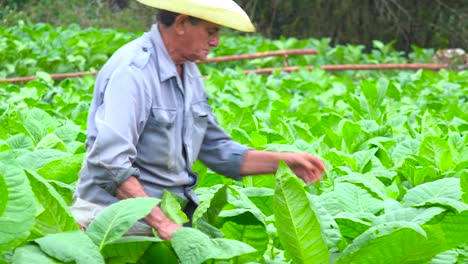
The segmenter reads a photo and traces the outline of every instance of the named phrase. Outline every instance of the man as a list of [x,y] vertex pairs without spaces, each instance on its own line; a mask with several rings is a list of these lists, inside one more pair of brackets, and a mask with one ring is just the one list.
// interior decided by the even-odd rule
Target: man
[[[234,141],[219,127],[209,106],[200,73],[194,62],[206,59],[210,49],[218,45],[220,27],[225,26],[244,31],[253,31],[254,27],[245,13],[232,0],[178,0],[174,1],[142,0],[145,4],[162,9],[158,17],[158,23],[147,33],[118,50],[102,68],[97,78],[88,120],[87,156],[82,168],[72,211],[80,225],[87,226],[97,213],[105,207],[122,199],[148,196],[160,198],[164,188],[189,201],[185,209],[190,218],[199,202],[193,190],[198,176],[190,169],[197,158],[211,169],[234,179],[240,179],[244,175],[275,173],[279,160],[284,160],[298,176],[307,182],[313,182],[320,179],[324,169],[322,162],[317,158],[305,153],[279,153],[253,150]],[[155,229],[161,238],[170,239],[172,233],[181,227],[167,218],[158,206],[144,219],[147,224],[139,223],[130,233],[134,235],[151,235],[151,228]]]

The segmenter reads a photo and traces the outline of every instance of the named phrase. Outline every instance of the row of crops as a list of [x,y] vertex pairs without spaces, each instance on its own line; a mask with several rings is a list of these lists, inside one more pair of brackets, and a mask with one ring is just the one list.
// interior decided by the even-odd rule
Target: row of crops
[[[150,198],[128,199],[106,209],[85,232],[80,231],[68,209],[80,166],[85,154],[86,119],[95,79],[91,76],[53,81],[48,73],[97,70],[116,49],[138,35],[113,30],[81,29],[76,26],[58,27],[42,24],[26,25],[21,23],[16,27],[0,29],[0,77],[36,75],[39,79],[25,83],[0,83],[0,263],[155,263],[316,263],[468,263],[468,71],[439,71],[346,72],[331,74],[320,69],[290,73],[276,72],[271,75],[244,75],[241,69],[282,66],[282,58],[271,58],[201,66],[213,110],[220,124],[237,140],[251,147],[279,151],[304,151],[321,157],[328,168],[324,180],[314,185],[307,185],[297,179],[283,163],[276,175],[247,177],[240,181],[224,178],[197,162],[194,169],[200,176],[197,192],[202,202],[194,217],[194,227],[178,230],[171,241],[162,241],[156,237],[128,237],[123,234],[158,203],[175,222],[182,223],[186,220],[175,197],[168,193],[161,200]],[[347,63],[427,62],[433,51],[415,47],[409,56],[393,49],[391,45],[375,41],[372,50],[365,52],[364,47],[348,45],[330,47],[328,39],[286,39],[271,41],[257,36],[226,37],[212,55],[217,56],[296,48],[317,48],[319,55],[290,58],[291,65]]]

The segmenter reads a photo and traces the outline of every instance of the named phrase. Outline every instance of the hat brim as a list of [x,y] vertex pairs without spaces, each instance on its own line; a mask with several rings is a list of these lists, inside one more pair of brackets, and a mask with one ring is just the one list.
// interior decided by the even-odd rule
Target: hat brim
[[202,19],[219,25],[246,32],[255,32],[255,28],[244,10],[233,1],[231,0],[136,0],[146,5],[156,8],[187,15]]

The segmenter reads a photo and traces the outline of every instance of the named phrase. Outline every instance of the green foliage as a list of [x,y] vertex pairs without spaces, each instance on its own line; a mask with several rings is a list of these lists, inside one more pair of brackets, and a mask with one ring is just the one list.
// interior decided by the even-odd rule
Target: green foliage
[[309,200],[299,180],[282,161],[277,173],[277,185],[275,189],[275,216],[278,234],[283,246],[295,263],[307,263],[312,260],[315,263],[327,263],[329,253],[321,234],[320,224],[314,211],[311,207]]
[[[275,177],[271,175],[246,177],[241,181],[226,179],[198,163],[193,169],[201,175],[197,192],[201,202],[194,215],[192,228],[185,228],[175,233],[173,241],[162,241],[156,237],[129,237],[124,234],[160,201],[149,198],[123,200],[103,210],[85,232],[79,231],[68,209],[85,151],[86,119],[95,79],[89,76],[52,82],[49,75],[60,65],[78,70],[62,53],[71,52],[69,47],[63,46],[56,64],[33,70],[40,79],[22,84],[0,84],[0,263],[62,263],[66,262],[153,263],[155,258],[171,263],[307,263],[314,262],[347,263],[357,261],[365,263],[462,263],[468,259],[467,241],[468,145],[468,73],[464,71],[415,71],[330,74],[319,69],[289,73],[276,72],[271,75],[244,75],[238,67],[278,66],[282,59],[262,59],[223,65],[201,65],[209,76],[204,80],[213,110],[220,124],[236,140],[256,149],[307,152],[321,157],[327,168],[324,179],[313,186],[304,184],[283,164]],[[296,47],[317,47],[323,55],[298,57],[293,61],[299,65],[348,61],[404,61],[403,57],[389,45],[375,42],[376,51],[365,55],[358,46],[331,47],[327,40],[296,40],[272,41],[255,37],[225,38],[226,43],[214,52],[218,56],[237,52],[271,50]],[[106,54],[101,48],[100,33],[118,41],[135,37],[111,31],[54,28],[47,25],[23,26],[3,30],[17,33],[16,44],[28,41],[35,33],[40,44],[68,42],[67,36],[90,49],[82,49],[83,54]],[[187,220],[176,197],[167,193],[159,204],[174,221],[182,224]],[[29,53],[13,52],[24,57],[12,57],[11,64],[29,57],[36,61],[40,47]],[[115,50],[118,44],[107,42],[108,50]],[[52,50],[44,49],[44,56],[50,56]]]

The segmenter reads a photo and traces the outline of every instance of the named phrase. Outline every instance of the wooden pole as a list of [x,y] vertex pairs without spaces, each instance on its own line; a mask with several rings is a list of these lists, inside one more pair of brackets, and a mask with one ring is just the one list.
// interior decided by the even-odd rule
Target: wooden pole
[[[427,69],[436,71],[441,69],[448,68],[448,64],[347,64],[343,65],[323,65],[319,67],[322,69],[328,71],[353,70],[412,70]],[[304,67],[296,66],[289,66],[291,67],[270,68],[266,68],[250,70],[245,70],[244,73],[249,74],[247,73],[264,74],[269,74],[275,71],[284,71],[286,72],[297,71],[300,69],[306,69],[311,70],[315,68],[314,66],[302,66]]]
[[314,49],[294,49],[292,50],[284,50],[267,52],[248,54],[225,56],[210,58],[205,59],[207,60],[196,62],[201,64],[206,63],[211,63],[242,60],[252,59],[263,58],[267,57],[280,56],[286,57],[294,55],[316,55],[317,51]]

